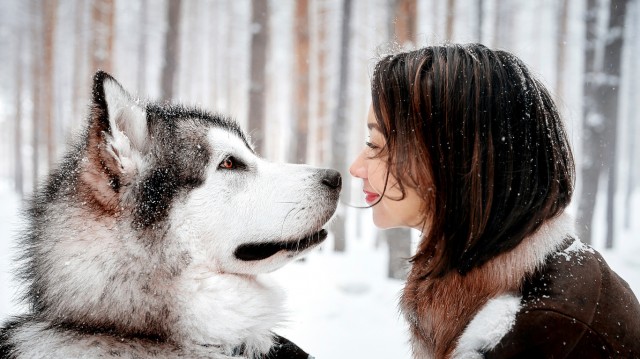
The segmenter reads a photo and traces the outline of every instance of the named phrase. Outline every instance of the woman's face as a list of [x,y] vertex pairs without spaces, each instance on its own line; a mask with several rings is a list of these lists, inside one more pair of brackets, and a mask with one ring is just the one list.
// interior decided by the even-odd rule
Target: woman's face
[[373,205],[373,221],[378,228],[384,229],[398,227],[411,227],[422,231],[424,219],[421,210],[423,206],[423,200],[413,188],[405,187],[405,196],[401,201],[402,194],[393,175],[389,175],[388,182],[385,190],[385,182],[387,178],[387,155],[376,156],[385,144],[385,140],[376,121],[374,112],[370,106],[367,122],[369,133],[369,138],[364,149],[359,154],[350,167],[350,175],[363,180],[363,190],[367,204]]

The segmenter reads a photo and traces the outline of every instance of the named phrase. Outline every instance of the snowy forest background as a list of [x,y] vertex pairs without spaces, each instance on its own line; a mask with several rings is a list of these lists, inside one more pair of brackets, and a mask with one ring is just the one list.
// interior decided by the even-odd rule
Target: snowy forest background
[[110,73],[133,93],[142,98],[185,103],[232,115],[250,132],[260,154],[270,160],[306,163],[339,169],[346,178],[338,216],[328,242],[303,262],[294,264],[274,274],[290,291],[291,320],[281,331],[319,358],[363,357],[384,358],[409,356],[403,322],[396,312],[397,297],[417,233],[401,230],[378,232],[372,227],[370,210],[354,208],[363,204],[360,182],[348,180],[348,165],[365,141],[365,118],[369,103],[369,78],[377,58],[389,52],[445,42],[480,42],[490,47],[508,50],[521,57],[550,89],[567,124],[577,162],[577,188],[570,210],[578,219],[582,240],[601,250],[614,269],[627,279],[636,293],[640,293],[640,128],[637,112],[640,101],[640,0],[225,0],[1,0],[0,5],[0,251],[0,320],[21,308],[13,301],[17,288],[10,273],[14,239],[21,224],[17,214],[34,189],[61,156],[70,137],[83,128],[87,114],[92,74],[99,68]]

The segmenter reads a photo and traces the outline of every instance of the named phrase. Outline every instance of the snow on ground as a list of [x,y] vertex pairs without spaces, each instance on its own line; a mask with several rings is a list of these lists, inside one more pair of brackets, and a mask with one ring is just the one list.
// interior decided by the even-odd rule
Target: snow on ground
[[[402,286],[402,281],[386,279],[386,248],[382,246],[376,247],[372,240],[357,239],[350,242],[347,253],[340,254],[329,251],[332,245],[330,237],[321,250],[314,252],[303,261],[294,262],[270,275],[285,288],[287,295],[288,321],[275,331],[288,338],[319,359],[328,358],[367,358],[371,359],[410,358],[406,324],[398,312],[397,305]],[[19,200],[6,185],[0,182],[0,321],[23,310],[15,301],[17,289],[10,272],[16,234],[20,224],[18,217]],[[601,251],[612,268],[630,284],[636,295],[640,295],[640,236],[631,233],[640,233],[639,223],[633,229],[622,234],[617,249]],[[373,238],[373,229],[370,221],[363,219],[360,229],[353,223],[350,227],[350,238]],[[365,211],[363,216],[367,217],[369,213]]]

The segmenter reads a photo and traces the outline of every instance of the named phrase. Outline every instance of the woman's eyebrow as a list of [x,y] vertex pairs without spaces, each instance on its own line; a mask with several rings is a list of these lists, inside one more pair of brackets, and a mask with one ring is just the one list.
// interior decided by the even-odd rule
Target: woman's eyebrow
[[378,124],[377,123],[373,123],[369,122],[368,124],[367,122],[367,127],[369,130],[376,129],[374,130],[380,131],[380,128]]

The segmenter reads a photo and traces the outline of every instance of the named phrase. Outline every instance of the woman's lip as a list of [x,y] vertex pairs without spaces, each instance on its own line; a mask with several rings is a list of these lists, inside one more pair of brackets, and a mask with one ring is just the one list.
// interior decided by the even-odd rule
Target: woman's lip
[[365,200],[367,203],[371,203],[377,200],[380,196],[379,194],[371,192],[365,190],[363,191],[365,194]]

